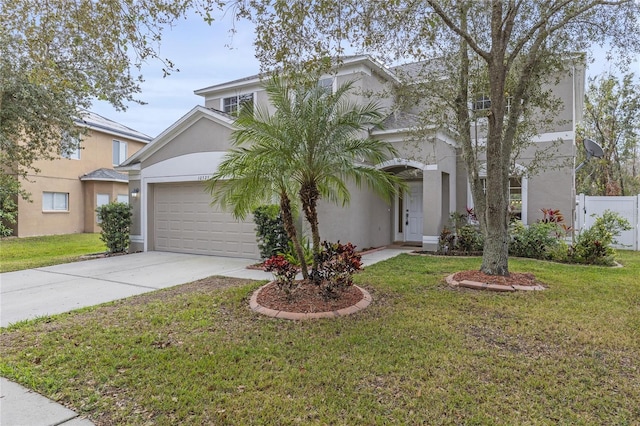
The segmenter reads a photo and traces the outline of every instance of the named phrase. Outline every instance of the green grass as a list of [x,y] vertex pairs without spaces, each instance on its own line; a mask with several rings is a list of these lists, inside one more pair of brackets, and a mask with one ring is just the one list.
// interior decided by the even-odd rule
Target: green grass
[[0,240],[0,272],[6,272],[53,265],[74,261],[83,255],[106,251],[106,246],[100,239],[99,234],[69,234],[63,235],[4,239]]
[[479,268],[479,259],[403,256],[367,268],[355,280],[370,291],[374,300],[370,307],[349,318],[300,322],[273,319],[250,312],[247,299],[260,283],[246,282],[220,291],[210,284],[230,282],[223,277],[190,284],[72,313],[18,324],[0,333],[0,374],[59,401],[100,424],[274,424],[453,424],[502,425],[507,424],[636,425],[640,423],[640,253],[620,252],[621,268],[575,266],[522,259],[511,260],[513,272],[532,272],[549,288],[545,291],[510,294],[453,289],[444,284],[444,277],[454,271]]

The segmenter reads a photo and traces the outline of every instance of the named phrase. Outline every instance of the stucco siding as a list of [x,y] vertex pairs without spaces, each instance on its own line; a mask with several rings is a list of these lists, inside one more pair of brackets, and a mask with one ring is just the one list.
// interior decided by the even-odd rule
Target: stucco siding
[[192,153],[220,151],[226,151],[231,148],[230,137],[231,133],[231,129],[226,126],[215,122],[207,118],[201,118],[193,124],[185,129],[176,136],[168,143],[142,162],[142,168],[145,168],[168,159]]
[[359,189],[353,184],[348,185],[351,195],[351,202],[346,206],[336,205],[322,199],[318,204],[319,226],[321,239],[334,242],[338,240],[343,243],[352,242],[359,249],[382,246],[392,243],[391,216],[391,206],[365,187]]
[[[96,193],[108,193],[112,202],[118,194],[127,194],[126,183],[104,182],[106,186],[95,189],[94,181],[80,181],[81,176],[101,168],[113,169],[113,139],[127,143],[127,155],[130,156],[142,148],[145,144],[122,137],[118,137],[93,130],[89,130],[87,134],[82,137],[80,155],[80,159],[70,159],[59,157],[53,160],[35,162],[34,166],[40,169],[39,174],[29,175],[26,180],[20,180],[24,190],[31,194],[32,203],[20,199],[18,203],[18,224],[14,235],[22,237],[87,232],[99,232],[94,215]],[[68,193],[68,211],[43,211],[42,200],[43,192]]]

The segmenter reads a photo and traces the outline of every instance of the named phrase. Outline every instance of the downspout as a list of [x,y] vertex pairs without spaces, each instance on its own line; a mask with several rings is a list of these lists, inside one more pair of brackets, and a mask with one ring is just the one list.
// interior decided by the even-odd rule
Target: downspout
[[572,131],[573,135],[572,148],[573,165],[571,169],[572,171],[572,189],[571,193],[572,203],[572,216],[571,233],[572,243],[575,242],[575,227],[577,222],[576,219],[576,205],[577,201],[576,188],[576,121],[576,74],[575,76],[576,71],[575,62],[572,61]]

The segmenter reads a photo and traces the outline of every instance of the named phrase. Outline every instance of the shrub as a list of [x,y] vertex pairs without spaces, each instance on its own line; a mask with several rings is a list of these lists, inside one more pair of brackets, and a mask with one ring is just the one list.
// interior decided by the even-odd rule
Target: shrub
[[577,263],[608,265],[614,264],[614,259],[615,251],[611,245],[617,242],[615,237],[619,235],[621,231],[631,229],[630,223],[618,214],[607,209],[602,216],[597,217],[593,225],[579,234],[569,253],[570,260]]
[[[289,240],[287,245],[287,249],[285,252],[281,252],[277,253],[284,256],[286,260],[298,267],[302,266],[301,265],[294,247],[293,241]],[[313,261],[313,251],[309,240],[307,237],[303,237],[301,243],[305,259],[306,265],[311,265]]]
[[256,232],[258,245],[262,259],[267,259],[279,253],[286,252],[290,241],[285,229],[278,205],[266,205],[258,207],[253,213],[256,226]]
[[510,255],[538,259],[549,259],[553,250],[558,246],[559,240],[556,235],[557,225],[552,222],[538,222],[525,227],[521,221],[514,221],[510,226],[510,231],[511,237],[509,247],[509,251]]
[[454,231],[445,226],[440,234],[438,244],[438,253],[449,254],[453,252],[462,252],[467,253],[483,251],[484,240],[479,228],[469,223],[475,216],[472,209],[467,208],[467,214],[456,212],[451,213],[449,221]]
[[286,260],[284,256],[280,255],[276,255],[271,257],[265,261],[263,267],[265,271],[273,273],[277,287],[286,294],[287,298],[291,298],[294,291],[297,286],[295,279],[298,269],[295,265]]
[[341,291],[353,284],[352,279],[352,275],[362,268],[361,257],[355,250],[355,246],[351,243],[343,244],[324,241],[322,244],[322,250],[316,254],[318,263],[318,269],[312,279],[320,285],[322,293],[325,299],[337,298]]
[[455,249],[455,235],[448,227],[444,227],[441,232],[439,236],[438,245],[438,253],[445,254],[449,253]]
[[456,249],[468,253],[482,251],[484,244],[484,239],[481,232],[477,227],[470,225],[464,225],[457,230],[457,234],[455,242]]
[[12,176],[1,175],[0,178],[0,237],[5,237],[10,236],[13,232],[13,227],[17,222],[18,207],[17,202],[17,198],[22,195],[24,195],[20,188],[18,180]]
[[130,230],[132,213],[132,207],[126,203],[114,202],[98,207],[96,211],[101,222],[100,225],[102,229],[100,238],[104,242],[111,253],[118,253],[125,252],[129,245]]

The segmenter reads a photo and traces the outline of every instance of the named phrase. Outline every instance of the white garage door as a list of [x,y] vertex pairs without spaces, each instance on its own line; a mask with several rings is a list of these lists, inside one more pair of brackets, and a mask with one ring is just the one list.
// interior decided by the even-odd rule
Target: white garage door
[[256,241],[255,225],[251,216],[244,222],[237,221],[231,214],[210,205],[211,199],[210,195],[205,191],[202,182],[176,184],[154,184],[154,249],[160,251],[239,257],[259,258],[259,252]]

